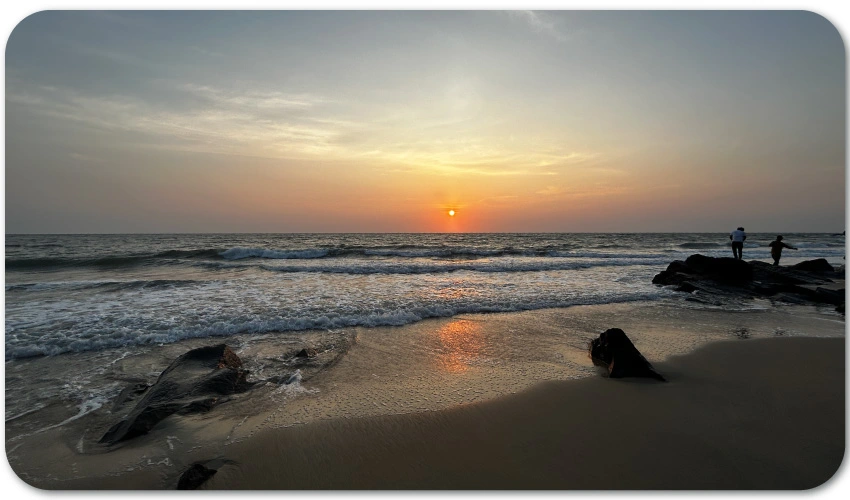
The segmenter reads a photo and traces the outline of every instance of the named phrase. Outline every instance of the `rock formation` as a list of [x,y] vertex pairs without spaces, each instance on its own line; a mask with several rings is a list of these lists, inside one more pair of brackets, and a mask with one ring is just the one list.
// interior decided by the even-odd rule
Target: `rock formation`
[[238,356],[224,344],[190,350],[181,356],[162,372],[156,382],[146,390],[137,385],[123,391],[116,403],[117,407],[130,400],[133,394],[144,390],[142,397],[125,418],[111,427],[99,441],[104,444],[111,445],[147,433],[157,424],[165,418],[175,413],[182,414],[208,411],[224,400],[224,396],[245,391],[251,385],[245,380],[248,372],[242,368],[242,363]]
[[592,340],[589,344],[589,354],[595,365],[607,368],[610,378],[635,377],[647,377],[662,381],[666,381],[663,376],[656,372],[652,366],[635,347],[622,329],[613,328],[601,333],[597,339]]
[[747,298],[764,297],[794,303],[824,303],[836,305],[843,311],[844,297],[844,268],[836,270],[824,259],[805,261],[793,266],[774,266],[765,262],[736,260],[731,258],[716,258],[695,254],[682,261],[674,261],[663,271],[654,277],[652,282],[661,285],[674,286],[676,290],[689,293],[698,291],[715,302],[726,297],[743,297]]
[[181,475],[178,482],[177,489],[180,490],[192,490],[196,489],[208,479],[214,475],[218,470],[208,468],[201,464],[195,463]]

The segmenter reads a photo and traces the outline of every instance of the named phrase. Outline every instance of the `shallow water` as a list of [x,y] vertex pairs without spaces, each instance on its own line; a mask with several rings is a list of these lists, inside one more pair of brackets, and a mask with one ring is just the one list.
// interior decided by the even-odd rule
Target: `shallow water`
[[[513,313],[475,314],[429,320],[401,327],[355,328],[336,331],[308,332],[281,342],[281,335],[240,335],[227,340],[252,372],[251,380],[259,382],[252,391],[237,396],[207,414],[167,418],[148,434],[106,455],[97,440],[121,415],[111,413],[111,402],[122,388],[140,379],[151,383],[175,357],[193,347],[210,344],[209,339],[194,339],[147,348],[144,352],[96,351],[6,362],[7,407],[15,408],[6,421],[7,455],[15,470],[25,470],[34,478],[69,477],[70,471],[54,471],[37,465],[45,447],[80,461],[78,475],[85,466],[93,471],[129,469],[174,471],[196,460],[225,456],[226,447],[271,427],[286,427],[321,420],[433,411],[516,393],[544,381],[599,376],[587,355],[587,342],[609,327],[622,327],[650,363],[687,353],[707,343],[724,340],[738,341],[781,336],[844,337],[845,319],[829,309],[806,306],[768,306],[741,311],[692,309],[652,302],[585,306]],[[317,347],[321,355],[308,361],[294,360],[287,355],[307,344]],[[25,408],[18,402],[31,401]]]

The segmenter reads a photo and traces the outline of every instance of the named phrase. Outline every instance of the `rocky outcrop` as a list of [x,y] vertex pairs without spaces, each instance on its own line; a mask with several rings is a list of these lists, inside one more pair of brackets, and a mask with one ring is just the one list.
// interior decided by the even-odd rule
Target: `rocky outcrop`
[[248,372],[243,369],[241,359],[224,344],[191,350],[179,357],[161,373],[156,382],[145,390],[139,385],[135,385],[123,391],[116,403],[118,407],[130,399],[131,395],[144,391],[143,395],[125,418],[111,427],[99,441],[104,444],[111,445],[147,433],[162,420],[173,414],[183,414],[209,411],[216,405],[226,400],[226,396],[247,390],[250,385],[246,379]]
[[195,463],[181,475],[178,482],[177,489],[180,490],[192,490],[196,489],[207,480],[215,474],[217,470],[208,468],[201,464]]
[[716,258],[695,254],[682,261],[674,261],[663,271],[654,277],[652,282],[661,285],[673,286],[678,291],[690,293],[699,292],[711,302],[722,303],[724,298],[735,297],[753,298],[762,297],[794,303],[824,303],[838,305],[844,304],[844,269],[835,270],[825,259],[806,261],[793,266],[778,266],[758,261],[746,261],[729,258]]
[[816,260],[805,261],[789,267],[791,269],[805,272],[824,273],[833,273],[835,270],[825,259],[821,258]]
[[594,364],[606,368],[610,378],[635,377],[647,377],[662,381],[666,381],[664,377],[655,371],[651,364],[641,354],[622,329],[613,328],[601,333],[597,339],[592,340],[589,344],[589,354]]

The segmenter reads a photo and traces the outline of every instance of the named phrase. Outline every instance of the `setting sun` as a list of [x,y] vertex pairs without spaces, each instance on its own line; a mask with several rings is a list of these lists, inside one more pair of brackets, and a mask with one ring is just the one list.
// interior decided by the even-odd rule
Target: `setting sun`
[[[577,2],[541,2],[548,10],[520,10],[518,2],[457,10],[392,3],[380,9],[305,9],[302,2],[262,2],[251,10],[225,10],[209,1],[189,10],[133,10],[71,7],[74,0],[53,0],[44,11],[9,2],[4,59],[4,300],[5,440],[13,487],[58,490],[327,490],[560,490],[797,491],[837,485],[846,442],[846,320],[848,59],[850,15],[819,0],[806,9],[690,10],[668,0],[663,11],[631,1],[579,7]],[[611,449],[619,460],[614,475],[598,468]],[[605,404],[617,399],[630,405],[622,417]],[[762,353],[757,370],[743,360]],[[78,375],[77,365],[102,366]]]

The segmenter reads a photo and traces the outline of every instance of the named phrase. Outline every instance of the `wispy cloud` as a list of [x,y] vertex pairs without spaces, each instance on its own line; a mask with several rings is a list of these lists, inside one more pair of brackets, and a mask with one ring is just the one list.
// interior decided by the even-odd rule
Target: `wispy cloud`
[[124,146],[276,158],[359,160],[390,170],[410,168],[439,175],[493,176],[553,176],[567,166],[584,166],[598,157],[596,153],[571,150],[553,139],[514,137],[510,139],[482,131],[480,124],[448,121],[441,128],[432,124],[446,119],[439,113],[417,112],[387,117],[381,108],[356,108],[321,95],[294,92],[224,89],[214,86],[189,83],[165,85],[172,91],[170,107],[164,100],[152,101],[129,96],[93,96],[55,87],[18,85],[13,82],[7,94],[7,102],[19,104],[34,112],[104,131],[123,133],[119,140]]
[[185,85],[183,90],[203,99],[194,106],[169,108],[162,105],[156,106],[131,96],[89,96],[65,89],[42,87],[17,91],[13,89],[7,94],[7,101],[24,105],[31,111],[102,130],[127,132],[144,135],[144,147],[267,157],[302,157],[331,152],[335,149],[333,140],[355,124],[332,119],[315,121],[309,116],[295,114],[287,116],[289,110],[310,108],[324,99],[301,94],[247,92],[243,93],[227,92],[210,87]]
[[300,93],[290,94],[281,92],[235,91],[228,91],[210,86],[193,84],[184,84],[179,87],[185,91],[207,100],[214,105],[229,107],[235,107],[239,109],[272,109],[295,108],[309,108],[329,101],[323,98],[308,94]]
[[618,194],[622,194],[634,190],[634,188],[623,186],[610,186],[600,185],[591,187],[573,188],[566,188],[559,186],[550,185],[543,189],[536,192],[535,194],[546,197],[552,197],[561,199],[566,198],[578,198],[608,196]]
[[568,40],[567,34],[562,31],[550,15],[544,13],[527,10],[521,11],[509,11],[512,16],[524,20],[529,27],[535,32],[549,37],[559,42],[564,42]]

